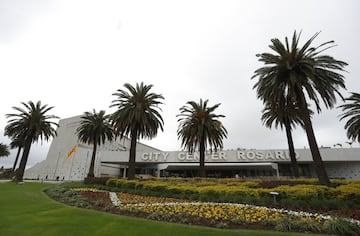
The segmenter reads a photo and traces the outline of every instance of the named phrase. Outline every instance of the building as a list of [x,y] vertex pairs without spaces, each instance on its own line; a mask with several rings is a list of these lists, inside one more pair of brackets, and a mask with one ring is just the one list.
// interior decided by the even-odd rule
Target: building
[[[84,179],[88,173],[93,147],[79,142],[75,133],[80,121],[80,116],[60,120],[57,131],[58,135],[53,139],[46,159],[25,171],[24,179],[68,180],[75,181]],[[290,176],[290,158],[287,150],[243,150],[227,150],[207,153],[205,165],[208,177],[278,176]],[[199,154],[182,151],[163,151],[138,142],[136,158],[136,173],[141,176],[168,176],[191,177],[197,176]],[[99,177],[114,176],[121,177],[126,175],[127,165],[129,158],[130,140],[126,138],[108,143],[98,147],[95,165],[95,176]],[[360,148],[322,148],[320,150],[329,178],[360,179]],[[296,153],[302,176],[309,177],[317,177],[312,165],[312,157],[309,149],[297,149]]]

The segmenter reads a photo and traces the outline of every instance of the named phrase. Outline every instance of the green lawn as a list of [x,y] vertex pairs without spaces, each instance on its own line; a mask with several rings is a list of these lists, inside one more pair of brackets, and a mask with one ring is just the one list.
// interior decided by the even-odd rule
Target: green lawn
[[248,236],[261,236],[290,235],[294,236],[299,235],[305,235],[309,236],[311,234],[293,234],[268,231],[223,230],[204,227],[191,226],[169,223],[159,222],[135,218],[113,215],[105,213],[71,207],[61,204],[50,199],[41,191],[52,184],[26,182],[25,184],[19,185],[12,183],[0,183],[0,235],[8,236],[29,235],[39,236],[43,235],[48,236],[91,235],[96,235],[147,236],[158,235],[185,236],[189,235],[204,236],[218,235],[225,236],[235,235]]

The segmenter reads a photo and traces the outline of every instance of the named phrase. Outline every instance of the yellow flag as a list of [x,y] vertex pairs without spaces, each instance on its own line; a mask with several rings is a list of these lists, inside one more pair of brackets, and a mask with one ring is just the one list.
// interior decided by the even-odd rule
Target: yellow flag
[[71,149],[66,155],[66,158],[69,158],[76,150],[76,145],[74,145]]

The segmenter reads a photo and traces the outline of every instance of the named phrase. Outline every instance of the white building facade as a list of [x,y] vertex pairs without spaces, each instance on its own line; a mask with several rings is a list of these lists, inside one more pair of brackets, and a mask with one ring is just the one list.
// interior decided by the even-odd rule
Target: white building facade
[[[92,146],[79,142],[75,132],[80,123],[80,116],[60,120],[57,131],[58,135],[53,139],[46,159],[25,171],[24,179],[41,179],[75,181],[83,180],[87,175],[90,164],[92,152]],[[290,161],[288,150],[247,150],[228,150],[206,153],[205,167],[209,177],[231,177],[290,176]],[[136,152],[136,173],[141,176],[165,176],[196,177],[199,165],[199,154],[182,151],[164,151],[139,143]],[[129,158],[130,140],[125,138],[120,140],[109,142],[98,147],[94,171],[96,177],[106,177],[111,176],[122,177],[126,176],[127,166]],[[320,150],[326,170],[330,178],[360,179],[360,148],[326,148]],[[301,175],[307,177],[317,177],[312,164],[312,157],[309,149],[297,149],[296,154],[298,163],[301,169]]]

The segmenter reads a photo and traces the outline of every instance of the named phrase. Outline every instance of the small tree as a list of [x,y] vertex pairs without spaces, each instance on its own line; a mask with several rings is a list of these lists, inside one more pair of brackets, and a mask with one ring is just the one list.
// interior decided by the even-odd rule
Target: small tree
[[0,143],[0,157],[9,156],[10,154],[8,146],[2,143]]
[[10,146],[11,149],[18,148],[17,153],[12,170],[15,174],[16,167],[21,151],[23,147],[24,142],[24,138],[20,137],[16,137],[11,141]]
[[112,124],[116,135],[119,135],[120,137],[129,136],[131,140],[129,159],[128,179],[131,180],[135,178],[136,148],[137,140],[140,138],[154,138],[157,134],[159,128],[163,131],[163,120],[159,112],[159,106],[164,98],[162,95],[150,92],[153,85],[138,84],[134,87],[127,83],[123,85],[127,90],[118,89],[113,95],[117,97],[112,103],[111,107],[116,107],[117,109],[111,116]]
[[313,36],[300,48],[299,45],[300,34],[295,31],[293,35],[291,44],[286,36],[284,45],[278,38],[272,38],[270,47],[274,52],[274,54],[268,53],[257,54],[258,60],[266,65],[256,70],[252,78],[259,77],[255,85],[258,97],[266,103],[273,103],[278,101],[278,96],[289,97],[298,105],[302,120],[307,136],[310,149],[313,159],[313,164],[319,180],[320,184],[330,186],[330,181],[325,169],[315,136],[311,120],[311,116],[307,101],[307,98],[314,103],[318,112],[321,112],[320,101],[321,99],[327,108],[332,108],[336,102],[336,95],[342,96],[339,90],[345,88],[344,77],[341,73],[344,69],[347,63],[322,54],[326,50],[334,46],[332,41],[325,42],[315,47],[310,46],[319,34],[318,32]]
[[58,117],[53,115],[47,115],[48,111],[49,111],[54,107],[49,107],[46,105],[42,105],[40,100],[35,105],[31,100],[27,103],[21,103],[25,108],[13,107],[18,113],[7,114],[6,116],[9,120],[7,125],[5,128],[5,134],[11,138],[24,137],[23,151],[22,156],[20,163],[19,169],[15,175],[15,181],[22,181],[24,173],[30,150],[32,143],[37,142],[39,139],[47,141],[52,137],[56,136],[56,130],[53,126],[57,127],[58,124],[49,120],[54,119],[58,119]]
[[[346,103],[338,107],[342,108],[343,113],[341,116],[340,120],[347,119],[349,119],[348,120],[345,125],[345,129],[347,130],[347,136],[350,140],[360,142],[360,94],[358,93],[351,93],[351,96],[345,99]],[[351,146],[352,142],[346,142]]]
[[179,139],[181,139],[182,144],[188,151],[192,153],[198,148],[200,155],[199,177],[206,177],[205,164],[205,153],[207,145],[209,145],[211,150],[212,146],[216,150],[223,147],[222,139],[227,137],[227,131],[220,121],[218,119],[226,116],[222,115],[218,115],[213,112],[221,105],[217,104],[211,107],[207,107],[208,100],[203,101],[201,98],[199,103],[192,101],[187,102],[187,104],[179,109],[181,113],[176,116],[180,117],[177,122],[180,122],[177,133]]
[[106,140],[113,141],[113,131],[111,125],[109,121],[109,115],[105,115],[105,111],[101,110],[98,114],[94,109],[93,112],[85,112],[83,116],[81,116],[80,126],[77,128],[76,132],[80,141],[88,144],[93,145],[93,149],[91,161],[89,171],[87,177],[95,177],[94,173],[95,159],[98,145],[104,144]]

